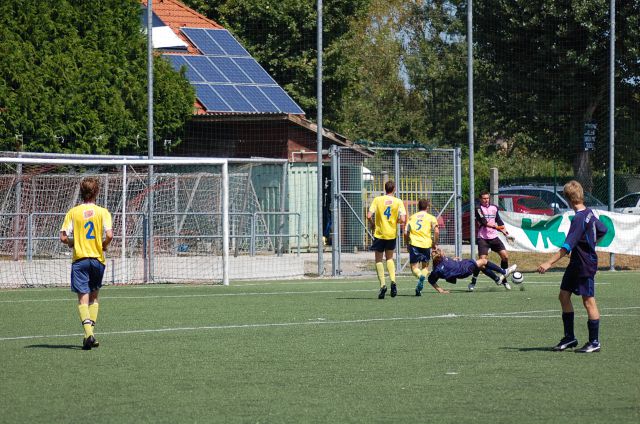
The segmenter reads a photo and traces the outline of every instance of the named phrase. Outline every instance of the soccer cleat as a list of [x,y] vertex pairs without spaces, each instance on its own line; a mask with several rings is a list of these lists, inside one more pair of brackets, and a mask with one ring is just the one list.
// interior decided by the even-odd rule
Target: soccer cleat
[[515,264],[509,267],[505,270],[505,279],[511,275],[517,269],[517,265]]
[[578,343],[577,339],[573,338],[569,338],[565,337],[555,346],[551,349],[554,351],[563,351],[570,348],[577,347]]
[[424,282],[425,278],[424,276],[420,276],[420,277],[415,290],[416,296],[421,296],[421,291],[423,290],[424,286]]
[[391,297],[396,297],[397,293],[397,287],[396,283],[392,282],[391,285]]
[[378,299],[384,299],[387,289],[386,285],[385,285],[381,287],[378,295]]
[[587,343],[581,348],[575,351],[577,353],[592,353],[599,352],[601,348],[601,344],[597,341],[590,341]]
[[91,349],[94,345],[94,343],[97,343],[93,335],[88,337],[83,339],[83,343],[82,350],[91,350]]
[[95,339],[95,338],[94,336],[92,344],[92,348],[96,348],[100,346],[99,342]]
[[506,290],[511,290],[511,285],[505,280],[502,284]]
[[474,291],[476,286],[476,282],[472,281],[468,286],[468,288],[467,286],[469,292],[473,292]]

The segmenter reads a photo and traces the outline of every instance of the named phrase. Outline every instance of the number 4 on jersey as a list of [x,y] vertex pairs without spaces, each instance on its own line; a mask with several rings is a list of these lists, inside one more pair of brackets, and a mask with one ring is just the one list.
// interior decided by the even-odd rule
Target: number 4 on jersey
[[390,219],[391,215],[391,206],[388,206],[385,210],[383,214],[388,218],[386,219]]

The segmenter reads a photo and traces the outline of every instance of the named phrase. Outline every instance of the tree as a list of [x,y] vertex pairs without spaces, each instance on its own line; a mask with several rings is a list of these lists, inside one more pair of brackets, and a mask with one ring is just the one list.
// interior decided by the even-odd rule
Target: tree
[[[146,86],[146,38],[141,30],[139,1],[131,0],[109,0],[94,2],[64,0],[46,3],[36,0],[10,0],[0,4],[0,93],[0,149],[13,150],[15,133],[25,135],[24,149],[34,151],[90,153],[145,153],[147,142],[139,143],[138,139],[146,140],[147,101]],[[154,89],[155,131],[158,139],[174,137],[193,112],[194,92],[184,77],[175,72],[165,60],[156,58],[154,68],[156,85]]]
[[411,86],[406,66],[406,50],[403,35],[411,10],[403,1],[382,1],[374,0],[371,4],[367,14],[353,22],[351,31],[336,47],[344,59],[338,71],[341,79],[348,81],[341,100],[337,123],[338,129],[353,138],[395,143],[407,143],[416,141],[426,143],[429,124],[424,118],[424,100],[420,92]]
[[[526,149],[573,163],[574,175],[582,181],[588,191],[592,189],[592,163],[589,153],[582,150],[582,140],[585,123],[594,121],[599,129],[599,140],[607,140],[608,117],[609,33],[609,0],[488,0],[474,5],[474,38],[480,63],[477,86],[478,127],[483,139],[501,137],[512,139],[515,134],[525,134],[520,140],[528,140]],[[640,64],[638,50],[640,43],[640,1],[618,2],[617,65],[616,77],[618,126],[636,125],[640,116],[639,88]],[[618,139],[618,145],[631,146],[633,139]],[[603,155],[606,149],[602,149],[595,155]],[[623,138],[631,135],[621,132]]]

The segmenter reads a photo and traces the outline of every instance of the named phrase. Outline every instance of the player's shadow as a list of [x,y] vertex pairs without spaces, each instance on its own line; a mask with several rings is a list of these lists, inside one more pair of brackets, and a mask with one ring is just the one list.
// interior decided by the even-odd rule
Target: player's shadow
[[550,352],[552,351],[550,347],[548,346],[544,346],[542,347],[504,347],[500,348],[501,350],[518,351],[522,352],[541,351]]
[[61,344],[35,344],[31,345],[28,345],[24,347],[27,348],[32,348],[53,349],[64,349],[77,350],[81,350],[81,347],[77,345]]

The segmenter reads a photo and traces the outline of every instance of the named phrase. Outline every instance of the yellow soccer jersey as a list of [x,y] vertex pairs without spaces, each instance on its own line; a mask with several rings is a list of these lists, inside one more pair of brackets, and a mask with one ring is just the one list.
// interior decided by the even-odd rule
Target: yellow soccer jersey
[[381,239],[390,240],[397,237],[397,221],[400,216],[405,216],[406,212],[402,201],[394,196],[384,195],[375,197],[368,211],[375,214],[375,229],[374,238]]
[[411,216],[408,221],[406,227],[406,231],[409,236],[411,246],[423,248],[428,248],[432,247],[432,228],[438,227],[437,219],[432,215],[424,211],[419,211]]
[[65,231],[68,236],[74,238],[73,255],[73,261],[85,258],[96,258],[105,265],[106,263],[104,253],[102,247],[103,235],[103,231],[107,231],[112,229],[112,219],[108,210],[92,203],[86,203],[77,206],[69,210],[65,217],[62,227],[60,231]]

